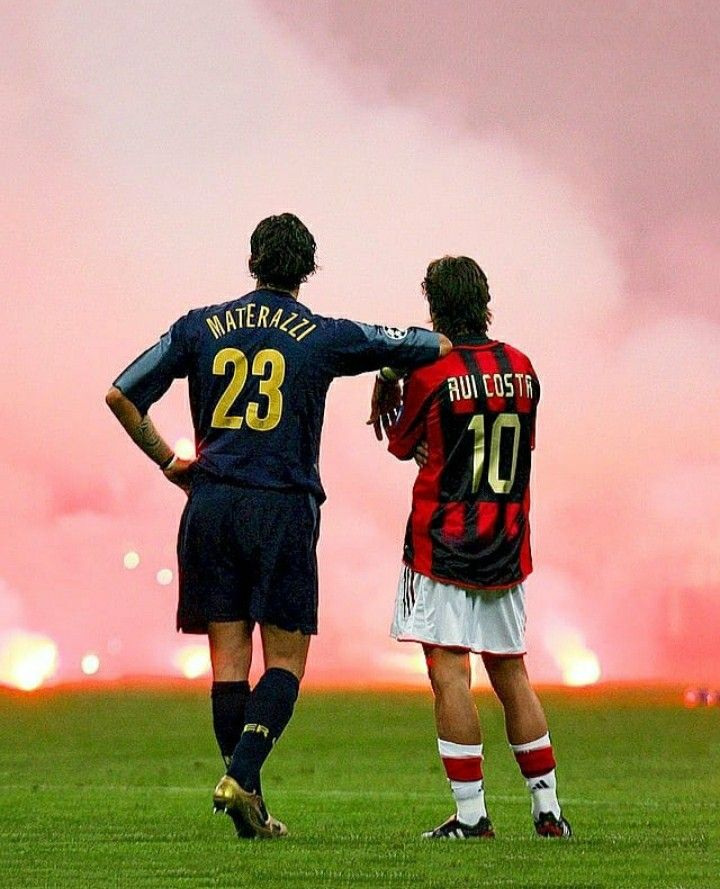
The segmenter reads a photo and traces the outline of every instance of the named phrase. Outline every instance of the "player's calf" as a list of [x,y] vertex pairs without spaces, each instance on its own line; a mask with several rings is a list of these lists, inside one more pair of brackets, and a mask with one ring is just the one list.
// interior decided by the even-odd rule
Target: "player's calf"
[[216,681],[212,683],[211,695],[213,726],[216,739],[226,768],[230,765],[233,753],[240,739],[245,722],[245,712],[250,693],[250,688],[247,680],[239,681]]

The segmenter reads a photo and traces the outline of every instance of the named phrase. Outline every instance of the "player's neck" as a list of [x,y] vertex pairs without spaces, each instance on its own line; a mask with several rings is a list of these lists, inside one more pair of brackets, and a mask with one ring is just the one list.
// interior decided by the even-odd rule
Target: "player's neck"
[[297,300],[299,295],[299,286],[292,290],[268,284],[259,280],[257,283],[256,290],[270,290],[287,295]]

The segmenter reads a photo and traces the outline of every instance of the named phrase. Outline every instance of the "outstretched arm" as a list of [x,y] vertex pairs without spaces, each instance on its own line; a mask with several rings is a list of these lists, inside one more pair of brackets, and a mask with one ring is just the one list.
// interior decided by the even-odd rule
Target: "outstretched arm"
[[190,489],[190,467],[196,462],[182,459],[176,456],[157,430],[148,414],[142,415],[136,406],[117,387],[112,386],[106,396],[106,403],[130,437],[143,452],[161,468],[166,478],[186,491]]
[[379,369],[387,365],[410,370],[443,357],[453,346],[444,335],[423,328],[413,327],[403,330],[341,319],[325,319],[322,330],[324,338],[323,356],[325,368],[331,377],[355,375]]

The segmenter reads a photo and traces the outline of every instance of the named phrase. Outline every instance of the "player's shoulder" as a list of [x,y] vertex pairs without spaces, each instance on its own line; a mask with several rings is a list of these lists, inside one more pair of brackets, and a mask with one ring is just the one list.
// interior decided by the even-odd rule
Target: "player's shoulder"
[[410,378],[417,385],[429,391],[437,388],[450,377],[468,374],[468,366],[464,352],[473,352],[478,364],[482,368],[485,354],[495,364],[498,351],[504,354],[515,371],[535,373],[532,363],[527,355],[519,349],[506,342],[498,340],[491,340],[481,343],[465,343],[456,346],[445,356],[412,371]]
[[494,347],[505,351],[508,355],[529,361],[529,356],[520,349],[507,342],[498,340],[493,343]]
[[[360,344],[377,339],[382,339],[385,335],[384,331],[394,331],[394,328],[384,328],[377,325],[340,316],[332,316],[317,313],[305,307],[317,328],[318,334],[314,343],[327,345],[337,348],[355,348]],[[387,333],[387,338],[392,339],[392,335]]]
[[503,351],[510,361],[512,366],[517,370],[535,373],[532,362],[526,353],[509,343],[498,341],[497,346]]

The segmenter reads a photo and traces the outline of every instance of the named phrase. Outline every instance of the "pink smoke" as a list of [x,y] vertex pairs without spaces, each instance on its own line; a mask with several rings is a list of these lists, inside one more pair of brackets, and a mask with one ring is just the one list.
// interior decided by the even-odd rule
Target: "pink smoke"
[[[248,235],[260,217],[286,208],[302,215],[317,237],[322,271],[302,293],[318,311],[401,324],[426,320],[418,284],[428,260],[447,252],[469,252],[485,266],[494,296],[495,334],[529,352],[543,381],[533,511],[536,573],[528,584],[531,663],[539,679],[558,680],[557,639],[578,632],[610,679],[720,680],[714,649],[720,618],[720,534],[718,249],[717,100],[718,10],[693,3],[678,17],[663,4],[572,4],[502,7],[454,2],[393,4],[186,2],[140,7],[10,4],[3,32],[10,76],[2,94],[5,237],[0,245],[4,281],[3,448],[0,471],[5,497],[0,540],[0,633],[14,629],[46,634],[58,643],[60,678],[77,676],[83,653],[98,652],[102,675],[171,673],[180,640],[173,632],[174,587],[157,584],[157,570],[174,566],[174,533],[183,499],[130,447],[101,401],[116,372],[190,306],[213,302],[251,287],[245,271]],[[322,467],[330,498],[323,514],[321,634],[311,655],[310,680],[365,683],[422,678],[411,650],[386,639],[412,476],[412,468],[394,464],[365,430],[367,379],[335,383],[329,403]],[[153,415],[171,442],[190,432],[183,392],[177,387]],[[128,571],[121,560],[128,549],[140,552],[141,565]]]

